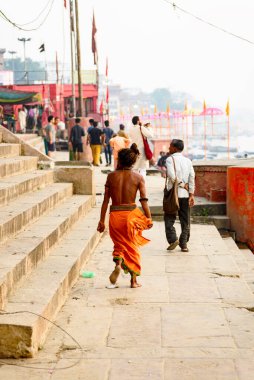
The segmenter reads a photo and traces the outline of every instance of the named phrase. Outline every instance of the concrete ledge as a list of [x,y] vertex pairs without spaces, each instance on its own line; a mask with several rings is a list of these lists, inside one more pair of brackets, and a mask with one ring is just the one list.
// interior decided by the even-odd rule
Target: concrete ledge
[[4,142],[9,143],[20,144],[21,146],[21,151],[22,155],[29,156],[35,156],[39,158],[39,160],[44,161],[53,161],[52,159],[34,147],[32,146],[27,142],[23,140],[16,134],[14,134],[4,127],[0,125],[0,133],[2,133],[2,138]]
[[[192,208],[191,209],[191,216],[197,216],[206,217],[216,215],[226,215],[226,203],[208,203],[204,204],[197,204]],[[150,208],[152,216],[163,216],[164,214],[163,210],[162,205],[158,206],[155,206],[151,205]]]
[[73,183],[74,194],[91,195],[95,195],[94,169],[92,167],[82,166],[71,166],[67,165],[65,166],[59,166],[55,167],[54,174],[54,178],[55,182],[69,182]]
[[64,167],[66,166],[71,167],[76,166],[74,167],[80,166],[93,167],[93,166],[90,162],[86,161],[55,161],[55,166],[64,166]]

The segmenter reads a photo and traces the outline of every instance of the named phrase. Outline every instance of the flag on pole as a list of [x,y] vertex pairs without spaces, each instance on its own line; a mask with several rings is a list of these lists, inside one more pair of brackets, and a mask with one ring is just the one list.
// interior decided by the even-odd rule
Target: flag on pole
[[102,98],[99,110],[100,114],[103,114],[104,113],[104,109],[103,100]]
[[98,56],[96,40],[96,35],[95,37],[97,30],[95,20],[94,11],[93,13],[92,30],[92,51],[94,55],[94,64],[96,65],[98,62]]
[[44,52],[45,50],[45,44],[43,43],[39,48],[40,52]]
[[106,93],[106,102],[108,106],[109,100],[109,91],[108,86],[107,84]]
[[108,80],[108,56],[106,59],[106,73],[105,71],[106,77],[106,100],[107,106],[108,108],[109,99],[109,95]]
[[226,111],[226,115],[229,116],[230,114],[230,108],[229,101],[228,99],[227,103],[225,111]]
[[108,76],[108,56],[106,59],[106,71],[105,74],[107,78]]
[[203,113],[206,114],[206,111],[207,109],[205,100],[204,99],[203,106]]

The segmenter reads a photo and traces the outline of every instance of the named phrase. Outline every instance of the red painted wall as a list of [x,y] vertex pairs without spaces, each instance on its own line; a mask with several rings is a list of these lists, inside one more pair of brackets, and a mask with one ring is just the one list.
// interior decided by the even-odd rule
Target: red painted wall
[[157,159],[161,150],[162,151],[168,152],[170,144],[170,140],[168,139],[154,139],[156,140],[152,140],[152,141],[154,145],[154,157]]
[[[196,180],[195,181],[196,185],[195,196],[205,197],[210,200],[219,202],[224,201],[225,203],[226,197],[227,175],[227,168],[222,166],[223,167],[213,166],[212,164],[209,166],[198,166],[193,163],[196,176]],[[221,198],[223,192],[224,196]],[[218,197],[215,195],[218,194]]]
[[227,182],[227,213],[231,220],[232,229],[236,231],[236,236],[238,241],[246,242],[250,241],[250,242],[254,243],[254,167],[228,167]]

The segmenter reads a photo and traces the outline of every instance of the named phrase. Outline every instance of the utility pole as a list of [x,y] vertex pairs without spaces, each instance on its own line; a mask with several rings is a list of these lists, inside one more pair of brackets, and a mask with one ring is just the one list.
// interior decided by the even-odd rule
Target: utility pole
[[78,80],[79,100],[78,102],[79,106],[80,117],[84,116],[83,107],[83,91],[82,84],[81,65],[81,61],[80,42],[79,23],[79,15],[78,4],[78,0],[75,0],[75,6],[76,26],[76,34],[77,50],[77,54],[78,74]]
[[71,0],[69,1],[70,7],[70,33],[71,53],[71,73],[72,93],[72,100],[71,104],[72,104],[71,108],[74,115],[75,117],[76,115],[76,106],[75,87],[74,68],[74,45],[73,41],[74,25],[73,3],[73,0]]
[[29,84],[29,80],[27,67],[26,56],[26,42],[30,41],[32,39],[30,38],[18,38],[19,41],[23,42],[24,56],[24,67],[25,75],[27,83],[28,84]]

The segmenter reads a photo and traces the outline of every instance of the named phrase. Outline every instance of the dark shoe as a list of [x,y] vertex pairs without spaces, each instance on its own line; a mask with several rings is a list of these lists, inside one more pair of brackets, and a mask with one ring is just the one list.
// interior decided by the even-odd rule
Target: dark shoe
[[185,246],[179,246],[181,247],[181,251],[184,252],[189,252],[189,250],[187,246],[188,245],[183,245]]
[[170,244],[167,249],[167,250],[171,250],[170,251],[175,249],[177,246],[178,244],[179,246],[179,240],[175,240],[177,241],[170,243]]

